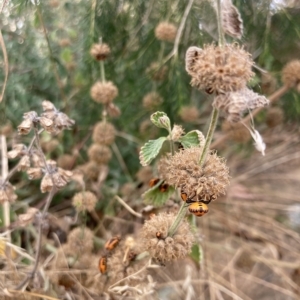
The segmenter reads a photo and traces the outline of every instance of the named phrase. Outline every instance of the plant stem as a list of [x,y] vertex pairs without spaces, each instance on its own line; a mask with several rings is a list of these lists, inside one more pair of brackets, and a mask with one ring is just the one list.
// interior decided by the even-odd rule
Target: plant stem
[[219,38],[218,42],[219,46],[223,46],[225,44],[225,40],[224,33],[221,20],[222,13],[221,8],[221,0],[216,0],[217,2],[217,16],[218,32]]
[[211,120],[206,138],[206,140],[204,146],[199,162],[200,165],[203,165],[204,162],[208,151],[209,150],[212,139],[216,126],[218,119],[219,112],[218,109],[214,108],[213,108]]
[[177,229],[184,217],[185,217],[186,213],[188,207],[185,202],[181,205],[181,206],[179,210],[175,220],[169,229],[168,234],[168,236],[173,236],[177,230]]

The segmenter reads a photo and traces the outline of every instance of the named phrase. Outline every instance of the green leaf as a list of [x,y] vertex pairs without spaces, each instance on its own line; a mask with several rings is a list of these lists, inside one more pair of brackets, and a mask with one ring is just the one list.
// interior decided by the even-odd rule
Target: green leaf
[[198,263],[200,263],[201,262],[203,257],[202,253],[203,251],[201,245],[197,244],[194,244],[192,247],[192,252],[191,250],[190,256],[192,259]]
[[157,112],[153,113],[150,118],[151,122],[156,126],[160,128],[161,128],[167,129],[169,133],[171,130],[171,123],[169,118],[166,113],[157,111],[159,112]]
[[166,139],[166,137],[161,137],[155,140],[150,140],[141,148],[139,158],[140,158],[140,162],[142,166],[146,166],[150,164],[153,159],[157,156],[163,144]]
[[184,146],[182,147],[187,148],[199,146],[203,146],[205,142],[205,138],[201,131],[195,130],[188,132],[187,134],[181,137],[180,136],[179,142]]
[[172,186],[169,186],[166,191],[162,192],[159,188],[163,181],[161,179],[157,184],[148,190],[142,195],[144,199],[144,203],[147,204],[153,205],[157,207],[157,206],[161,206],[165,204],[167,200],[171,197],[175,190]]

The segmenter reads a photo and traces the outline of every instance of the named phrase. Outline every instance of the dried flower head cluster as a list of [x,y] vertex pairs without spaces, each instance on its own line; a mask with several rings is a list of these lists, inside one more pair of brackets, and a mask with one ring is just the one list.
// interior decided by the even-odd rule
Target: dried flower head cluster
[[104,104],[108,104],[112,102],[117,96],[118,94],[118,90],[116,86],[110,81],[108,81],[104,82],[98,81],[91,87],[90,93],[91,97],[95,102]]
[[192,199],[199,201],[205,200],[206,201],[215,200],[221,194],[225,194],[226,187],[229,183],[229,171],[223,159],[219,157],[213,152],[208,153],[203,166],[200,166],[199,162],[200,156],[202,152],[202,148],[198,147],[192,147],[178,152],[173,156],[169,155],[161,159],[158,166],[158,170],[161,177],[170,185],[178,187],[188,195]]
[[240,14],[237,8],[233,5],[231,0],[225,0],[227,1],[222,1],[221,6],[222,4],[221,14],[221,18],[224,32],[232,37],[240,39],[242,37],[243,33],[243,22],[241,18]]
[[152,257],[161,263],[168,261],[180,259],[185,257],[191,252],[191,248],[195,241],[195,238],[190,227],[190,226],[186,220],[182,221],[176,232],[172,237],[168,236],[168,232],[175,219],[175,214],[160,213],[160,214],[154,216],[146,221],[140,233],[141,237],[140,241],[141,243],[142,250],[149,252]]
[[74,253],[91,253],[93,249],[94,245],[93,239],[94,235],[92,231],[86,227],[84,228],[77,227],[71,231],[68,236],[68,244]]
[[88,156],[91,161],[93,161],[98,164],[107,164],[110,160],[112,156],[112,152],[111,152],[110,148],[104,145],[97,144],[93,144],[89,147],[88,152]]
[[75,208],[77,212],[86,211],[90,212],[94,210],[97,202],[97,198],[95,194],[89,191],[84,191],[77,193],[73,196],[72,200],[72,204]]
[[167,22],[161,22],[156,26],[155,31],[155,35],[158,40],[172,42],[175,40],[177,32],[177,28],[173,23]]
[[199,111],[196,106],[184,106],[182,107],[181,107],[179,112],[179,116],[184,122],[188,122],[190,123],[195,122],[199,119],[199,115],[200,115]]
[[108,122],[103,121],[97,123],[94,128],[92,137],[93,141],[93,142],[104,145],[110,145],[114,143],[116,131],[114,125]]
[[161,66],[158,62],[154,62],[146,69],[146,73],[150,76],[153,81],[162,81],[165,79],[167,71],[168,71],[168,67],[166,66]]
[[9,203],[15,202],[16,198],[17,200],[17,196],[15,193],[15,188],[8,182],[6,182],[1,179],[0,180],[0,204],[2,204],[5,202],[11,202]]
[[300,90],[300,60],[294,60],[290,62],[283,68],[282,73],[282,80],[285,85],[292,88],[296,88],[299,92]]
[[99,43],[101,44],[93,44],[90,50],[90,54],[94,59],[99,61],[104,60],[108,57],[111,51],[109,46],[108,45],[104,43]]
[[233,92],[218,95],[214,100],[213,105],[217,108],[223,110],[227,115],[227,120],[231,122],[239,122],[242,118],[244,112],[255,109],[255,108],[267,106],[269,104],[269,100],[265,97],[256,93],[251,90],[247,88],[243,88],[243,89]]
[[180,125],[178,125],[174,124],[174,125],[171,132],[173,142],[174,141],[179,141],[179,140],[185,133],[183,127]]
[[254,74],[251,69],[254,64],[249,53],[247,52],[237,44],[228,44],[222,47],[213,45],[206,45],[203,49],[195,47],[190,47],[186,53],[186,69],[192,78],[191,84],[199,89],[203,89],[210,94],[215,93],[217,96],[213,104],[216,108],[225,111],[228,120],[232,122],[239,122],[244,112],[248,110],[267,105],[269,102],[266,98],[255,93],[246,87],[247,82],[252,78]]
[[228,44],[222,47],[213,45],[206,45],[203,49],[196,47],[190,47],[186,53],[186,69],[192,78],[191,84],[199,89],[205,90],[209,93],[217,92],[217,94],[239,90],[245,87],[248,81],[252,78],[254,74],[251,69],[253,65],[252,56],[237,44]]
[[151,92],[147,94],[146,94],[143,99],[143,107],[146,109],[150,110],[155,108],[159,106],[163,101],[162,97],[156,92]]
[[39,124],[48,132],[52,134],[57,134],[63,130],[68,129],[75,124],[75,121],[71,119],[65,114],[56,109],[56,107],[49,101],[46,100],[42,102],[43,112],[40,117],[34,110],[23,114],[24,121],[23,119],[22,123],[18,126],[18,133],[21,135],[27,135],[35,125]]

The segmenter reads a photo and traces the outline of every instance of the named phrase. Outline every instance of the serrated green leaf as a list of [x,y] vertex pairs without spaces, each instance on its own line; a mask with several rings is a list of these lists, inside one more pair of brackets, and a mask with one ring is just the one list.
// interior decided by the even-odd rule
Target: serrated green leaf
[[155,140],[150,140],[141,148],[139,157],[140,159],[140,163],[143,165],[141,166],[146,166],[150,164],[153,159],[157,156],[163,144],[166,139],[166,137],[161,137]]
[[156,126],[160,128],[163,128],[169,131],[170,133],[171,129],[171,123],[169,118],[166,113],[157,111],[159,112],[157,112],[153,113],[150,118],[151,122]]
[[143,194],[144,202],[146,204],[148,204],[156,206],[156,207],[164,205],[169,198],[171,197],[175,190],[172,186],[169,186],[165,192],[160,191],[159,186],[161,185],[162,181],[163,180],[161,180],[153,187],[148,190]]
[[203,146],[205,141],[205,137],[203,136],[202,132],[197,130],[194,130],[187,133],[187,134],[181,137],[180,136],[179,142],[184,146],[182,147],[187,148],[199,146]]

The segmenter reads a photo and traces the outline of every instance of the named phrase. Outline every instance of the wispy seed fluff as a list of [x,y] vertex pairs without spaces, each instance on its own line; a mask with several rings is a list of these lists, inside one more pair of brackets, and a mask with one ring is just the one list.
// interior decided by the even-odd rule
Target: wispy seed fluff
[[202,49],[194,46],[189,48],[186,53],[186,70],[192,77],[191,85],[210,93],[216,92],[217,94],[239,90],[245,87],[247,82],[252,78],[254,74],[251,70],[253,63],[250,53],[247,52],[237,44],[228,44],[222,47],[214,45],[207,45]]
[[90,50],[90,53],[93,58],[99,61],[104,60],[108,57],[111,51],[108,45],[104,43],[102,44],[93,44]]
[[290,62],[283,68],[282,73],[282,80],[285,85],[292,88],[293,87],[297,89],[300,93],[300,60],[294,60]]
[[91,87],[90,94],[92,99],[96,102],[104,104],[108,104],[112,102],[117,96],[118,94],[118,90],[116,86],[110,81],[104,82],[98,81]]
[[86,211],[90,212],[94,210],[95,207],[97,202],[97,198],[94,193],[93,193],[89,191],[84,191],[75,194],[72,199],[72,204],[75,208],[77,212]]
[[106,145],[110,145],[114,142],[115,138],[116,131],[114,126],[110,123],[106,122],[98,122],[95,126],[93,132],[92,138],[95,143],[103,144]]
[[256,108],[261,107],[267,106],[269,104],[269,100],[265,97],[256,93],[251,90],[247,88],[243,88],[243,89],[236,91],[218,95],[214,100],[213,105],[216,108],[224,111],[227,115],[227,120],[231,122],[238,122],[243,118],[243,113]]
[[177,28],[173,23],[165,22],[160,22],[155,29],[155,35],[158,40],[172,42],[175,40],[177,32]]
[[160,214],[154,216],[149,220],[146,221],[140,233],[141,237],[140,241],[141,243],[142,250],[149,252],[152,257],[161,263],[168,261],[180,259],[186,257],[190,253],[192,245],[194,244],[195,238],[190,227],[190,226],[186,220],[183,220],[177,230],[173,237],[168,236],[168,231],[170,227],[173,223],[175,219],[175,214],[160,213]]
[[199,164],[199,159],[203,149],[199,147],[192,147],[178,152],[173,156],[169,155],[161,159],[158,166],[158,170],[161,177],[169,184],[181,188],[187,195],[195,200],[214,200],[221,194],[225,194],[226,188],[229,183],[229,170],[223,159],[217,156],[215,152],[209,152],[202,167]]

